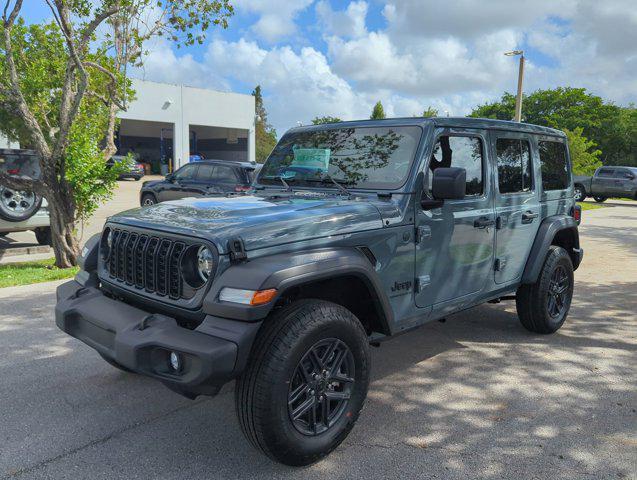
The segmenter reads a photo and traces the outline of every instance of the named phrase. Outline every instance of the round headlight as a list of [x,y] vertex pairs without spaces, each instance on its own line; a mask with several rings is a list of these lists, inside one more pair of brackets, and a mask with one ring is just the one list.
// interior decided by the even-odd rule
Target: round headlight
[[212,274],[214,270],[214,256],[212,252],[209,248],[205,246],[201,246],[197,253],[197,264],[198,272],[201,278],[206,283]]

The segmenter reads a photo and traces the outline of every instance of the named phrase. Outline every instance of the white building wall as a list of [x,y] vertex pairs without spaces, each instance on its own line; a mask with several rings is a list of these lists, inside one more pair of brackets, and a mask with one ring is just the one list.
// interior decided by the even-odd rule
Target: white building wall
[[255,162],[255,104],[253,96],[241,94],[221,92],[179,85],[166,84],[133,79],[133,87],[136,92],[136,99],[130,104],[125,112],[120,112],[119,118],[144,121],[166,122],[174,125],[174,159],[176,168],[189,161],[189,137],[190,125],[244,129],[248,131],[248,159]]

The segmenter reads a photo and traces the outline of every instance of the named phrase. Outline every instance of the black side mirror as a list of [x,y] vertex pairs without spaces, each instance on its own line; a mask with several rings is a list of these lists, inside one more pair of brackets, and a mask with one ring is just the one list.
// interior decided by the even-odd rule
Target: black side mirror
[[422,207],[426,209],[437,208],[441,206],[445,200],[456,200],[465,198],[466,184],[466,170],[463,168],[451,167],[447,168],[439,167],[433,171],[432,186],[432,193],[433,199],[423,198],[421,202]]
[[175,177],[174,179],[174,174],[170,173],[165,176],[165,180],[172,183],[173,181],[174,183]]

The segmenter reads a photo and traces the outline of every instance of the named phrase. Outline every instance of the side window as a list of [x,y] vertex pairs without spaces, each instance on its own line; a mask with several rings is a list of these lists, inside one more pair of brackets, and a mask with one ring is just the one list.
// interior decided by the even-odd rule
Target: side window
[[597,175],[599,177],[613,177],[614,171],[614,169],[603,168],[601,169],[600,169]]
[[217,165],[211,178],[213,181],[222,182],[226,182],[231,183],[237,181],[237,178],[233,170],[234,169],[230,167],[222,166]]
[[569,184],[569,173],[566,155],[566,148],[564,143],[553,141],[539,141],[539,154],[541,170],[542,186],[543,191],[560,190],[568,189]]
[[199,166],[197,174],[197,180],[202,181],[209,181],[212,175],[214,167],[214,165],[208,164],[203,164],[203,163],[199,165]]
[[530,149],[528,141],[520,139],[500,138],[496,140],[496,145],[499,191],[503,194],[510,193],[529,192],[532,188],[532,175]]
[[195,174],[197,165],[186,165],[181,168],[175,172],[174,178],[178,180],[189,180],[193,178]]
[[[484,192],[483,175],[483,154],[482,143],[479,137],[461,136],[442,136],[438,138],[434,148],[429,166],[432,173],[438,168],[443,167],[457,167],[466,169],[466,188],[465,192],[467,196],[476,195],[480,195]],[[429,187],[429,192],[431,192],[432,175],[428,175]]]

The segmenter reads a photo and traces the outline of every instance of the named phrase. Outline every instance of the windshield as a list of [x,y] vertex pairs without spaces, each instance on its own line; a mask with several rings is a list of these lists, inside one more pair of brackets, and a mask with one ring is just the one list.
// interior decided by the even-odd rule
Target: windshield
[[406,180],[421,134],[421,128],[414,126],[394,126],[390,127],[371,127],[337,128],[288,133],[278,143],[264,165],[258,177],[259,184],[281,185],[281,178],[292,186],[315,186],[320,182],[334,187],[333,181],[353,188],[376,189],[393,189],[402,186]]

